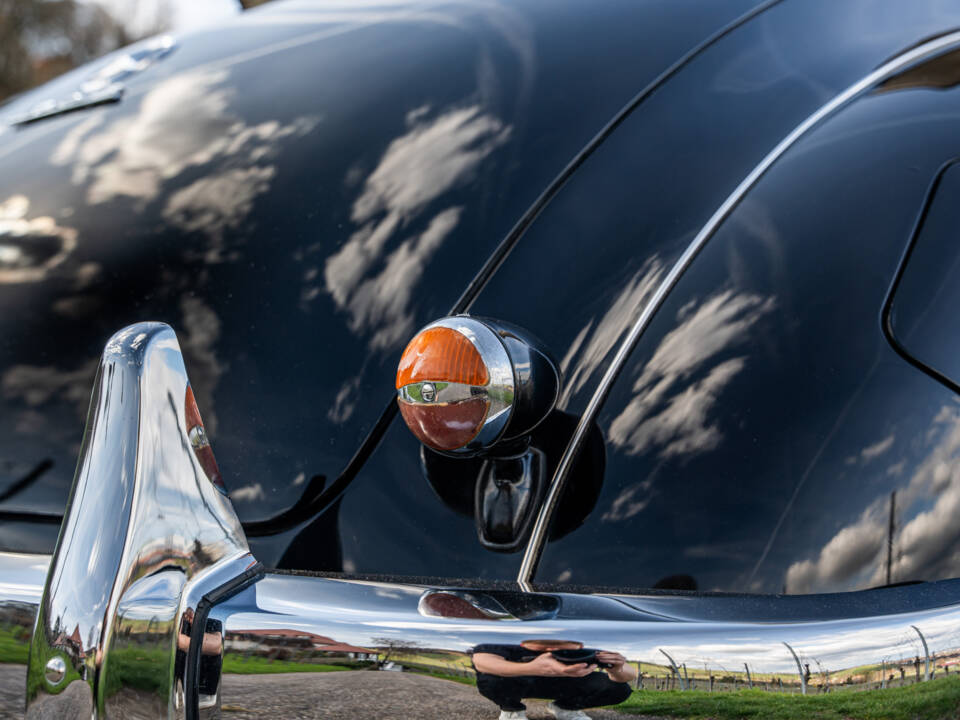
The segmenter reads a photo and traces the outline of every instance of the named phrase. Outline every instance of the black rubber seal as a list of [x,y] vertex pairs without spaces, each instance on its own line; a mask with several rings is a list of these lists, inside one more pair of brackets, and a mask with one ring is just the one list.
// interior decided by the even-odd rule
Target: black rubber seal
[[893,326],[892,311],[894,300],[919,237],[924,228],[926,220],[943,177],[950,168],[960,162],[958,159],[952,159],[943,165],[937,173],[928,190],[908,243],[903,253],[893,280],[888,290],[880,315],[880,325],[883,333],[889,344],[901,358],[936,381],[943,384],[955,393],[960,394],[960,385],[952,379],[915,357],[897,337]]
[[265,568],[258,562],[241,574],[205,594],[198,603],[192,623],[190,645],[186,661],[184,687],[186,720],[199,720],[199,684],[198,680],[199,660],[205,626],[209,613],[214,606],[232,597],[261,579],[265,573]]

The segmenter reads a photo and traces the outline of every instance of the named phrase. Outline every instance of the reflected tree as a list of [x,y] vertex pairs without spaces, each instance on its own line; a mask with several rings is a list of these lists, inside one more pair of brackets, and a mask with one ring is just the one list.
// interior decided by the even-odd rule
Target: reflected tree
[[169,29],[172,21],[170,0],[157,0],[146,22],[138,3],[114,4],[108,8],[100,3],[72,0],[0,0],[0,100],[47,81],[75,67],[137,40]]
[[419,649],[419,643],[412,641],[399,638],[387,637],[375,637],[371,639],[371,644],[378,650],[377,669],[383,669],[391,659],[397,659],[398,655],[412,652]]

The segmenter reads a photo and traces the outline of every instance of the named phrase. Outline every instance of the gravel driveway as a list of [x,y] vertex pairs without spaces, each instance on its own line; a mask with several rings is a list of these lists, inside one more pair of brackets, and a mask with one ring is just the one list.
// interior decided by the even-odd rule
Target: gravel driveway
[[23,717],[24,694],[26,683],[26,665],[0,664],[0,720],[18,720]]
[[[296,673],[261,675],[226,675],[223,679],[223,720],[230,720],[311,720],[315,719],[334,720],[497,720],[498,712],[494,704],[479,695],[473,686],[411,673],[362,671],[323,673]],[[26,672],[23,665],[0,665],[0,720],[19,720],[23,717],[22,708]],[[607,709],[588,710],[593,720],[658,720],[646,716],[630,715]],[[528,716],[533,720],[552,718],[545,710],[546,701],[528,701]],[[377,698],[370,702],[371,693]]]
[[[324,673],[297,673],[266,675],[225,675],[223,682],[223,720],[252,720],[262,718],[345,720],[497,720],[499,712],[495,705],[478,694],[473,686],[411,673],[364,671],[344,671]],[[587,711],[594,720],[643,720],[643,716],[625,714],[607,709]],[[546,701],[528,701],[528,717],[532,719],[553,718],[546,711]]]

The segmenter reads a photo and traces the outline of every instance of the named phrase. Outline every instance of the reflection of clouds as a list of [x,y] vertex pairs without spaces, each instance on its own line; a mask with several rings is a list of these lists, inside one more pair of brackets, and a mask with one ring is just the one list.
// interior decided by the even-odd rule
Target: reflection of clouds
[[791,593],[804,593],[827,590],[839,585],[842,590],[851,578],[882,563],[887,532],[883,517],[882,508],[870,507],[863,514],[857,522],[840,530],[822,549],[816,561],[807,560],[793,563],[788,569],[786,577],[786,590]]
[[[935,419],[932,428],[935,443],[925,459],[916,469],[907,488],[898,494],[898,501],[904,509],[915,503],[928,508],[920,512],[904,524],[895,541],[896,553],[893,569],[895,579],[904,580],[952,577],[960,574],[960,523],[956,522],[960,514],[960,411],[955,407],[943,406]],[[934,500],[933,507],[929,507],[930,500]]]
[[885,438],[871,445],[864,448],[859,454],[847,458],[845,462],[849,465],[853,465],[860,461],[866,463],[884,454],[893,446],[895,439],[895,434],[892,433]]
[[135,116],[121,118],[99,132],[92,132],[102,125],[106,114],[100,113],[75,128],[54,150],[51,160],[56,165],[72,164],[73,180],[76,184],[89,183],[87,198],[90,203],[102,203],[120,195],[148,201],[156,196],[163,181],[178,175],[188,167],[207,163],[224,150],[229,141],[232,120],[225,115],[230,91],[215,87],[226,79],[226,72],[185,73],[162,82],[145,95]]
[[181,301],[181,311],[183,315],[183,332],[178,335],[198,407],[204,420],[204,426],[209,436],[216,435],[217,417],[214,406],[213,395],[220,378],[227,368],[216,358],[215,347],[220,335],[221,323],[214,311],[200,299],[195,297],[184,297]]
[[353,205],[352,218],[356,223],[366,223],[383,211],[388,217],[375,223],[391,225],[399,221],[409,221],[427,204],[451,188],[470,179],[479,162],[510,137],[511,128],[490,115],[483,114],[477,106],[447,112],[431,121],[425,118],[422,109],[410,114],[411,126],[408,133],[391,142],[379,164],[366,180],[364,191]]
[[52,270],[63,264],[77,245],[77,231],[72,228],[58,226],[54,218],[46,216],[27,218],[31,201],[24,195],[15,195],[0,203],[0,284],[35,282],[44,280]]
[[632,319],[647,303],[660,282],[663,272],[663,265],[655,258],[651,258],[628,282],[595,327],[593,319],[577,334],[561,364],[561,371],[566,379],[558,404],[561,408],[588,383],[593,374],[600,368]]
[[355,290],[348,304],[351,315],[350,329],[358,330],[363,327],[379,328],[370,339],[371,348],[388,348],[404,341],[413,332],[414,318],[410,308],[414,288],[418,282],[430,257],[457,224],[462,208],[453,206],[436,215],[423,233],[405,240],[388,256],[385,267],[379,274],[363,281]]
[[342,423],[347,421],[353,413],[358,399],[358,393],[360,378],[358,374],[357,376],[344,382],[337,394],[334,403],[328,412],[327,416],[333,423]]
[[14,365],[3,373],[0,383],[4,398],[18,400],[30,407],[39,407],[53,400],[64,400],[76,406],[83,415],[88,403],[97,360],[86,363],[75,370],[62,371],[52,366]]
[[[171,194],[163,211],[163,217],[175,226],[187,231],[205,231],[219,240],[224,230],[238,227],[252,209],[254,199],[267,191],[276,171],[273,166],[235,169],[200,179],[188,186]],[[219,260],[220,247],[214,247],[207,253],[206,259],[211,262]]]
[[712,358],[744,341],[747,330],[774,307],[774,299],[727,290],[710,297],[696,308],[691,304],[681,309],[679,316],[680,324],[665,337],[633,386],[633,398],[610,426],[609,440],[630,454],[638,454],[656,446],[663,458],[711,450],[720,442],[720,428],[709,424],[709,415],[721,391],[745,367],[746,357],[732,358],[715,365],[698,381],[688,382],[693,375],[702,371]]
[[[940,409],[924,439],[924,456],[905,487],[897,489],[897,511],[902,518],[916,512],[895,534],[891,576],[893,581],[926,580],[953,577],[960,573],[960,525],[955,521],[960,514],[960,409],[945,405]],[[855,522],[839,530],[826,544],[815,559],[796,562],[787,571],[786,585],[790,592],[810,592],[827,590],[839,586],[871,587],[885,583],[889,503],[889,497],[883,496],[874,501]],[[871,459],[889,450],[893,440],[892,435],[860,452],[860,457]],[[903,459],[883,471],[887,475],[899,475],[908,465]]]
[[[957,647],[959,610],[954,607],[902,614],[812,622],[785,621],[753,623],[705,620],[694,598],[686,598],[682,605],[674,597],[661,606],[650,597],[619,599],[627,604],[661,616],[655,621],[617,620],[601,623],[578,623],[566,618],[510,624],[448,619],[440,622],[420,616],[415,608],[423,586],[391,586],[389,594],[379,592],[380,584],[363,581],[340,582],[324,580],[318,590],[316,578],[296,578],[307,582],[290,582],[291,575],[281,579],[266,577],[257,587],[257,612],[234,612],[227,624],[228,634],[271,629],[301,629],[362,647],[381,644],[373,638],[391,636],[428,648],[465,652],[479,643],[510,643],[532,637],[572,637],[586,644],[623,653],[629,659],[664,667],[663,648],[680,664],[741,672],[745,661],[753,673],[787,673],[796,678],[794,659],[782,643],[789,642],[804,662],[820,662],[832,672],[877,663],[883,658],[913,657],[910,624],[920,627],[934,653]],[[572,576],[566,573],[559,581],[569,581]]]
[[264,499],[265,495],[262,485],[257,483],[230,490],[229,496],[233,501],[248,502]]
[[[481,161],[509,138],[511,128],[473,106],[451,111],[430,120],[424,107],[408,113],[408,132],[391,142],[378,165],[368,177],[352,209],[351,219],[360,226],[341,249],[327,260],[323,275],[326,288],[336,304],[350,315],[349,324],[352,330],[375,329],[371,342],[372,347],[389,347],[406,338],[412,330],[413,317],[410,305],[413,289],[430,257],[458,223],[461,207],[449,207],[435,214],[424,231],[407,238],[386,259],[381,259],[389,240],[417,220],[427,206],[446,192],[470,180]],[[315,288],[307,286],[303,295],[305,302],[315,295]],[[355,181],[355,171],[348,174],[348,185]]]
[[[647,479],[640,482],[627,486],[612,502],[609,510],[603,514],[602,520],[606,522],[614,522],[627,519],[641,512],[651,500],[650,490],[652,485],[652,479]],[[638,494],[642,496],[638,499]]]
[[40,411],[42,407],[52,402],[63,402],[73,406],[78,418],[85,418],[98,361],[95,357],[74,370],[61,370],[53,366],[14,365],[5,371],[0,378],[0,391],[5,400],[19,401],[27,407],[16,413],[15,431],[29,436],[43,432],[58,432],[67,427],[66,435],[72,437],[75,427],[73,423],[60,424],[60,427],[51,427],[49,422],[56,417],[54,413]]
[[54,150],[50,161],[57,165],[71,165],[74,184],[87,184],[87,201],[96,205],[122,196],[146,203],[159,196],[163,183],[194,167],[217,161],[228,166],[220,173],[210,175],[170,196],[163,217],[186,229],[220,233],[225,227],[234,227],[249,212],[253,198],[265,191],[276,169],[262,162],[272,156],[280,139],[308,133],[316,125],[317,119],[302,117],[285,124],[273,120],[250,125],[230,114],[227,109],[234,90],[222,86],[229,73],[224,70],[186,72],[162,82],[145,95],[135,116],[121,118],[103,128],[105,113],[95,114],[71,130]]

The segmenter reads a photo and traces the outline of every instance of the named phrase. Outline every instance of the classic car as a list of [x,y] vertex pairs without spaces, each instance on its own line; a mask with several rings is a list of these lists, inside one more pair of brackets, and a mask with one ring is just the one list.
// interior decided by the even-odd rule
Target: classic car
[[937,0],[747,0],[335,2],[288,0],[265,4],[219,26],[147,40],[73,71],[0,107],[0,716],[45,717],[523,718],[625,717],[631,713],[740,717],[744,697],[763,713],[768,701],[859,718],[881,698],[891,717],[955,716],[960,699],[960,453],[960,244],[960,7]]

